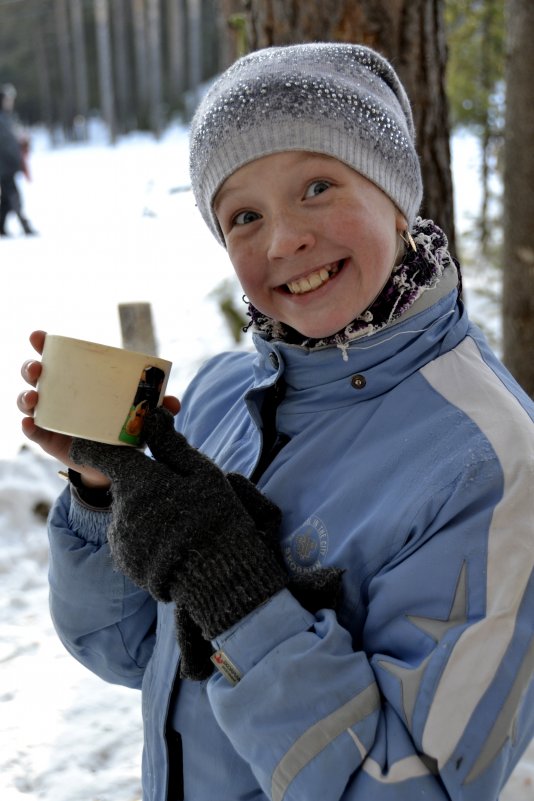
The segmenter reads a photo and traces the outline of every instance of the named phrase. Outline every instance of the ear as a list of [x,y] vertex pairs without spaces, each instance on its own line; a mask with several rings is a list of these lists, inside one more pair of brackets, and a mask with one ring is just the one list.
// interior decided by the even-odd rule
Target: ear
[[408,224],[406,219],[402,212],[397,211],[396,216],[396,229],[398,233],[405,233],[408,228]]
[[396,226],[397,224],[397,232],[407,247],[409,247],[412,251],[417,252],[417,247],[408,226],[406,218],[399,212],[397,215]]

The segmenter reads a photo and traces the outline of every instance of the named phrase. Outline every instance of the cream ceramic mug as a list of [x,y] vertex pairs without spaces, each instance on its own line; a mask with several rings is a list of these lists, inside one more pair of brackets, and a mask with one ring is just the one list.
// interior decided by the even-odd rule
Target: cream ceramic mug
[[35,411],[35,421],[38,426],[48,430],[100,442],[138,447],[143,444],[142,429],[146,413],[162,403],[172,366],[171,362],[154,356],[68,337],[47,334],[42,355],[42,370],[37,386],[39,398]]

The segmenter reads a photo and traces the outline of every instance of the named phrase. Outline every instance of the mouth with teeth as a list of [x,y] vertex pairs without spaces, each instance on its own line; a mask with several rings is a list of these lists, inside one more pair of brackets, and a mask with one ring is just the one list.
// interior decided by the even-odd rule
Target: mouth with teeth
[[293,280],[284,285],[285,292],[295,295],[302,295],[317,290],[339,273],[343,266],[345,259],[339,260],[341,261],[324,266],[304,277]]

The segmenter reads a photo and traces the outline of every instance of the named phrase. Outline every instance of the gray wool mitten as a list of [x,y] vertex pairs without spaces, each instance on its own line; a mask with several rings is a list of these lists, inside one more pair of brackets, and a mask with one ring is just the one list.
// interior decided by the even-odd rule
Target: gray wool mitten
[[186,438],[174,431],[172,414],[162,410],[145,428],[147,441],[156,461],[137,450],[78,439],[74,440],[70,454],[73,462],[97,468],[112,480],[112,519],[108,536],[116,565],[139,586],[147,590],[158,600],[184,607],[199,627],[205,640],[211,639],[235,623],[287,584],[288,576],[272,552],[257,534],[255,524],[240,502],[223,472],[210,460],[188,444]]
[[[191,446],[175,429],[172,415],[161,407],[146,418],[144,434],[154,459],[135,449],[74,439],[70,455],[75,464],[95,467],[112,480],[112,517],[108,537],[115,565],[125,574],[159,601],[175,603],[177,636],[182,652],[181,674],[191,678],[205,678],[211,671],[209,656],[212,651],[210,641],[291,582],[276,543],[281,512],[245,478],[236,474],[225,475],[213,462]],[[324,588],[329,586],[332,599],[339,588],[340,570],[317,571],[318,599],[325,600]],[[304,593],[310,595],[310,586]]]
[[[343,570],[333,567],[319,568],[311,572],[290,577],[287,587],[297,599],[308,611],[315,613],[322,608],[336,609],[341,599],[341,582]],[[239,474],[229,473],[227,477],[242,504],[253,519],[257,527],[259,536],[263,536],[268,546],[274,550],[274,554],[286,569],[279,545],[278,534],[280,523],[280,510],[263,495],[250,480]]]

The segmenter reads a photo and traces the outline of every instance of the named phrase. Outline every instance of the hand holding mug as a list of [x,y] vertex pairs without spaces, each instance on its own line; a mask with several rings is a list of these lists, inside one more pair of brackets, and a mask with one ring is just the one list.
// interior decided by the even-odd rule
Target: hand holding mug
[[[110,483],[108,478],[95,469],[74,464],[69,457],[72,440],[71,435],[41,428],[35,424],[34,416],[39,399],[39,395],[36,389],[42,370],[41,361],[37,359],[29,359],[22,364],[21,373],[23,378],[32,388],[19,394],[17,401],[18,408],[25,415],[22,421],[22,428],[24,435],[48,454],[57,459],[68,467],[76,470],[81,473],[83,482],[88,486],[97,487],[108,487]],[[38,354],[42,354],[45,342],[46,332],[37,329],[30,336],[30,342]],[[180,401],[175,396],[165,396],[162,403],[172,414],[176,414],[180,408]]]

